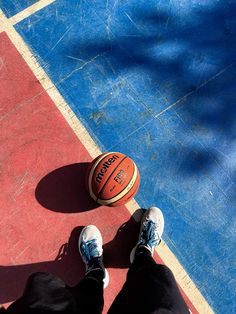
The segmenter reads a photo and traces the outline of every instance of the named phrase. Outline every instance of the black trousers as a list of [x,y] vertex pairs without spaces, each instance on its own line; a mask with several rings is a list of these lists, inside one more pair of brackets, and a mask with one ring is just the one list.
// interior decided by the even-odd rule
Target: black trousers
[[[168,314],[173,313],[184,314],[190,313],[180,293],[173,275],[170,269],[163,265],[157,265],[149,253],[144,253],[138,255],[128,271],[127,279],[122,289],[114,301],[108,312],[110,314],[133,314]],[[82,314],[101,314],[104,305],[103,292],[102,271],[96,270],[87,275],[79,284],[72,288],[67,286],[61,279],[51,274],[45,273],[35,273],[29,277],[23,296],[12,304],[6,311],[10,314],[36,314],[40,313],[45,314],[53,313]]]

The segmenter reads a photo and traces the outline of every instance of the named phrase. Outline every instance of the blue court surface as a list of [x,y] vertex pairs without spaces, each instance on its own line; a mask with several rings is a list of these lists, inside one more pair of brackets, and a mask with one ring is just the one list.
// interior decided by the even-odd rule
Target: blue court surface
[[6,0],[0,0],[0,6],[3,11],[7,17],[11,17],[25,9],[29,6],[37,2],[37,0]]
[[[217,1],[175,0],[143,1],[110,1],[58,0],[14,26],[35,54],[39,62],[74,112],[103,151],[119,151],[127,154],[135,160],[141,172],[141,185],[136,198],[141,207],[156,205],[163,209],[166,220],[164,239],[216,313],[236,313],[235,293],[236,289],[235,270],[236,221],[235,217],[236,195],[236,2],[227,0]],[[1,8],[10,16],[36,1],[21,1],[23,5],[17,6],[15,1],[1,1]]]

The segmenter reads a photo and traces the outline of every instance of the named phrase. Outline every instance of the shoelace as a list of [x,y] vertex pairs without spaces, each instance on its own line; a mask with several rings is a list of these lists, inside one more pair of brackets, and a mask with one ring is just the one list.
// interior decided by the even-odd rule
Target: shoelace
[[143,228],[140,239],[140,244],[147,245],[151,248],[157,245],[158,241],[160,241],[159,234],[158,236],[156,224],[152,221],[150,220],[146,220],[143,224]]
[[91,239],[93,240],[86,241],[88,242],[82,241],[81,246],[81,251],[88,263],[89,262],[90,262],[92,258],[98,257],[99,255],[98,249],[97,248],[96,239]]

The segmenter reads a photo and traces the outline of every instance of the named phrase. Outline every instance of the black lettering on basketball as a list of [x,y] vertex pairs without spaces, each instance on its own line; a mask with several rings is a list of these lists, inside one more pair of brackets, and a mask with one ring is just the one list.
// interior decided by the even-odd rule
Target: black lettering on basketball
[[110,193],[111,192],[115,189],[116,185],[115,185],[110,189]]
[[121,169],[114,179],[118,184],[122,184],[122,181],[123,183],[125,176],[126,178],[125,171],[122,169]]
[[103,163],[101,168],[97,175],[95,180],[99,183],[101,183],[103,178],[104,174],[113,162],[117,159],[119,159],[119,156],[115,155],[113,155],[113,157],[108,159],[108,160]]
[[104,174],[100,172],[101,173],[98,173],[96,177],[96,181],[99,183],[101,183],[102,179],[104,175]]
[[100,172],[102,173],[100,174],[103,174],[108,170],[104,167],[103,167]]

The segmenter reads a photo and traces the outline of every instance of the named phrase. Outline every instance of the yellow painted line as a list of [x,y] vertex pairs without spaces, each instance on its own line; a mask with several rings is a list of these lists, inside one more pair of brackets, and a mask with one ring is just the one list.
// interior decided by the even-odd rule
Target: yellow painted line
[[[43,87],[55,104],[82,144],[83,144],[93,159],[97,156],[102,153],[91,137],[88,132],[81,123],[70,108],[38,62],[20,35],[16,31],[13,26],[12,21],[6,18],[0,8],[0,23],[2,24],[2,28],[7,34],[12,42]],[[163,242],[158,248],[157,252],[163,261],[173,272],[178,283],[197,311],[201,314],[210,314],[214,313],[210,306],[179,262],[172,252],[171,252],[166,243]],[[139,208],[140,208],[137,202],[133,198],[126,206],[131,215]],[[136,216],[135,219],[139,219]]]
[[9,19],[10,23],[14,25],[18,23],[31,15],[49,5],[54,2],[56,1],[54,0],[41,0],[37,2],[23,10],[10,18]]

